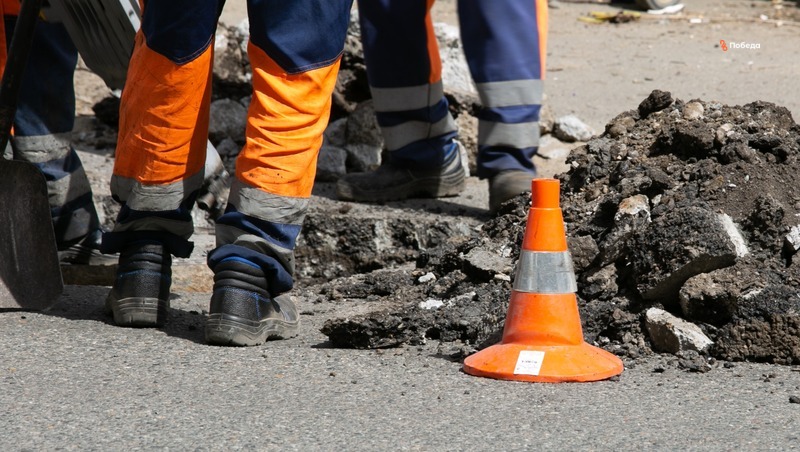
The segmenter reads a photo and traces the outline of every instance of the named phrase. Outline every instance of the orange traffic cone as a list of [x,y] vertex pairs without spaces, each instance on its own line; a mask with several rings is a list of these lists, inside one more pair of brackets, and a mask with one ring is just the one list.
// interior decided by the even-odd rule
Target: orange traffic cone
[[466,358],[463,368],[467,374],[498,379],[540,382],[597,381],[621,374],[624,365],[617,356],[584,342],[575,292],[577,288],[571,257],[568,251],[562,213],[559,205],[560,191],[559,181],[555,179],[533,179],[532,184],[532,204],[527,221],[522,247],[501,342]]

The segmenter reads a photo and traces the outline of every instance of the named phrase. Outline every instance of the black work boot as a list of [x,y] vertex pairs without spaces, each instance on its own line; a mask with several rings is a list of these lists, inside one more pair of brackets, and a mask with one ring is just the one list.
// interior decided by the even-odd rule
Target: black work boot
[[337,195],[339,199],[362,202],[380,202],[406,199],[411,198],[433,198],[455,196],[462,192],[465,186],[465,174],[459,150],[456,150],[450,158],[441,167],[431,168],[405,168],[396,166],[390,163],[384,163],[377,170],[370,172],[346,174],[337,181]]
[[258,345],[272,338],[287,338],[296,335],[299,323],[298,311],[288,295],[273,298],[268,292],[266,279],[261,269],[247,263],[234,259],[220,262],[215,268],[214,285],[205,332],[206,341],[210,344],[243,346]]
[[115,282],[106,300],[106,309],[112,313],[115,323],[120,326],[139,327],[151,327],[163,325],[167,315],[171,282],[171,256],[160,243],[153,242],[136,242],[129,245],[120,255]]
[[517,170],[502,171],[489,179],[489,204],[491,212],[496,212],[502,204],[520,194],[531,191],[532,185],[532,181],[535,176],[533,173]]

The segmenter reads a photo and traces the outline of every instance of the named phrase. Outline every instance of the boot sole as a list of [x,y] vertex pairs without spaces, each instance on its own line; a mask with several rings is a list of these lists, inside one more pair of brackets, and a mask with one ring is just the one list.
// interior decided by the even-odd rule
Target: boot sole
[[155,298],[132,297],[116,300],[107,300],[107,309],[112,312],[115,324],[119,326],[130,327],[158,327],[164,324],[167,317],[169,302]]
[[207,343],[213,345],[242,346],[250,346],[263,344],[270,339],[284,339],[296,336],[299,322],[289,322],[278,319],[265,319],[259,322],[225,314],[209,314],[206,325],[205,334]]
[[465,188],[464,173],[442,178],[441,177],[418,179],[405,184],[381,191],[365,191],[353,186],[342,184],[337,184],[337,196],[342,200],[364,202],[380,202],[402,200],[412,198],[436,198],[458,196]]

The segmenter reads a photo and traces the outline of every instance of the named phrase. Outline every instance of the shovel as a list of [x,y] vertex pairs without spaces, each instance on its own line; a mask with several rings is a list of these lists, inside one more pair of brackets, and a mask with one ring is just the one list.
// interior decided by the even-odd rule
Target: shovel
[[[59,297],[63,290],[63,286],[45,179],[37,167],[30,163],[7,160],[0,157],[0,308],[19,308],[27,310],[43,310],[49,308]],[[16,111],[21,81],[30,51],[35,25],[43,0],[23,0],[8,53],[8,57],[0,88],[0,156],[8,144]]]

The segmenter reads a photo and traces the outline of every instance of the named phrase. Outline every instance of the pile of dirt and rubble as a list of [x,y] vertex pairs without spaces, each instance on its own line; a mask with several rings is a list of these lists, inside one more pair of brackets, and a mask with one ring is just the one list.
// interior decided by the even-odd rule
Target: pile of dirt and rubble
[[[800,363],[800,273],[793,257],[800,248],[800,196],[794,188],[800,183],[800,129],[786,109],[763,101],[735,107],[699,100],[685,102],[656,90],[634,110],[620,114],[608,124],[604,133],[573,151],[568,159],[571,169],[561,176],[562,208],[578,282],[578,297],[586,339],[624,357],[633,358],[656,351],[673,353],[700,364],[688,367],[701,371],[707,359]],[[322,331],[338,346],[381,347],[420,343],[430,339],[464,344],[466,352],[498,340],[511,290],[512,269],[519,251],[529,197],[521,196],[507,204],[476,236],[419,252],[413,269],[386,269],[313,287],[319,300],[363,300],[381,308],[361,315],[328,321]]]
[[579,269],[579,296],[583,299],[588,331],[616,343],[614,350],[637,354],[649,348],[671,352],[698,349],[713,357],[728,360],[751,360],[785,363],[800,363],[800,307],[798,266],[791,263],[800,246],[799,196],[793,188],[800,180],[798,154],[800,130],[787,109],[761,101],[733,107],[711,102],[674,100],[669,93],[655,91],[634,110],[620,114],[609,123],[604,134],[573,152],[568,161],[574,167],[562,178],[564,215],[574,252],[581,257]]

